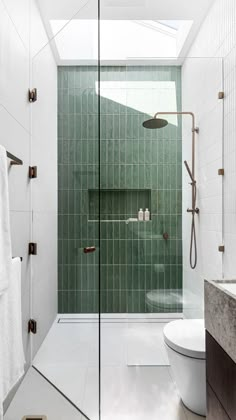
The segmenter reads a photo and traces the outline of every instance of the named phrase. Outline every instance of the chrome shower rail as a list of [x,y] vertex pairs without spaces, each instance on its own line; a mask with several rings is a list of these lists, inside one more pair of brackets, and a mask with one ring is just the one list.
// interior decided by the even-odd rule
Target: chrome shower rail
[[11,159],[11,160],[10,164],[13,165],[23,165],[23,161],[9,152],[7,151],[6,153],[8,158]]

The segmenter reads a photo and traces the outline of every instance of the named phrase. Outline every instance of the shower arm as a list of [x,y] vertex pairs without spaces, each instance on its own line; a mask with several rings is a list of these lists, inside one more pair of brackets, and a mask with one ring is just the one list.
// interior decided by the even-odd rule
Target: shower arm
[[192,209],[187,211],[193,212],[192,213],[196,212],[197,214],[199,211],[199,209],[195,209],[195,190],[196,186],[195,173],[195,134],[199,132],[199,128],[195,126],[195,117],[194,113],[190,112],[157,112],[154,116],[154,118],[157,118],[157,116],[162,115],[186,115],[191,116],[192,120],[192,169],[191,171],[186,161],[184,162],[189,174],[192,181]]

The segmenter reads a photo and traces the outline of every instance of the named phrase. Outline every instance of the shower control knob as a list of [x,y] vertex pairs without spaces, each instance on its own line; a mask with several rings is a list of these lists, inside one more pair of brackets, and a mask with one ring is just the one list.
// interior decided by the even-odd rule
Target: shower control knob
[[169,235],[166,231],[164,234],[163,232],[163,238],[164,240],[168,240],[169,239]]
[[85,247],[83,251],[85,252],[83,253],[90,253],[95,251],[96,249],[96,247],[95,246],[91,246],[89,247]]
[[189,213],[195,214],[193,213],[199,214],[199,210],[200,212],[199,208],[191,209],[188,208],[187,211]]

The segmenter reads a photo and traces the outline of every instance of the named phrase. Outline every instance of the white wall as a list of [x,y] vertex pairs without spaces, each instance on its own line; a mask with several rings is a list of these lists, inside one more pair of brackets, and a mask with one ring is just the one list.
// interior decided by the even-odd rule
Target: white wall
[[[195,112],[200,130],[197,142],[197,150],[196,154],[198,191],[198,205],[201,211],[197,221],[198,248],[199,262],[196,270],[190,270],[189,265],[189,228],[190,217],[185,212],[187,207],[191,204],[189,192],[184,186],[183,211],[184,292],[185,300],[192,292],[194,305],[184,304],[184,313],[186,317],[203,317],[204,278],[236,277],[236,271],[235,255],[236,249],[236,190],[234,179],[236,170],[235,129],[235,97],[234,93],[236,73],[235,71],[236,61],[235,45],[236,39],[236,10],[235,0],[216,0],[201,27],[189,54],[189,58],[184,62],[182,83],[183,95],[183,109],[190,108]],[[184,127],[183,142],[183,159],[189,155],[189,140]],[[222,89],[224,84],[225,97],[224,101],[217,100],[217,93]],[[225,167],[225,174],[224,179],[216,174],[220,167]],[[223,255],[216,250],[220,244],[225,244],[225,251]],[[183,185],[186,186],[186,178],[183,174]],[[224,58],[222,67],[220,57]],[[205,57],[201,59],[192,57]]]
[[[224,180],[224,233],[225,252],[223,256],[223,274],[225,278],[236,278],[236,196],[236,45],[230,51],[224,61],[224,88],[226,96],[224,103],[224,152],[223,156],[224,160],[225,175]],[[231,35],[235,40],[236,36],[236,6],[234,3],[234,28]]]
[[[0,136],[0,143],[9,151],[23,160],[23,166],[9,166],[9,176],[11,227],[13,255],[23,256],[22,269],[22,300],[23,322],[23,337],[27,366],[30,364],[32,347],[34,354],[51,325],[57,311],[57,299],[56,288],[57,266],[56,260],[57,250],[57,233],[56,229],[57,219],[56,215],[57,203],[56,193],[57,189],[56,172],[57,155],[56,112],[57,76],[56,65],[49,47],[45,48],[35,59],[36,52],[48,42],[35,1],[29,0],[0,0]],[[27,333],[27,324],[30,317],[34,317],[38,320],[39,334],[33,337]],[[28,89],[33,86],[39,88],[39,101],[33,105],[28,102]],[[28,257],[28,244],[31,240],[39,243],[39,255]],[[38,165],[38,179],[30,181],[28,177],[28,165]],[[36,120],[40,120],[40,125],[36,124]],[[33,298],[31,307],[31,294]]]

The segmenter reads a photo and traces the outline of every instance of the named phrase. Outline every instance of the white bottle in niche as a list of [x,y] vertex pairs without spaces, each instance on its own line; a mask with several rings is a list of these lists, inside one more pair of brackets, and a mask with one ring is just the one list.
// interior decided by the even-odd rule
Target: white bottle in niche
[[145,221],[149,221],[150,219],[150,212],[147,207],[144,213],[144,219]]
[[138,219],[139,221],[143,221],[144,219],[144,213],[142,208],[141,207],[138,213]]

